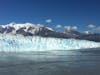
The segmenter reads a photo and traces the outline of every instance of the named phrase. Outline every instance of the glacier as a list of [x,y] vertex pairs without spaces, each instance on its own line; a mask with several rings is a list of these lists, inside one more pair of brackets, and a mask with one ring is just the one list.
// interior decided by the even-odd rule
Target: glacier
[[34,36],[29,36],[13,35],[14,36],[10,35],[6,35],[2,34],[4,35],[0,35],[0,52],[17,52],[32,51],[46,51],[51,50],[49,51],[54,50],[71,50],[75,49],[73,50],[88,48],[93,48],[100,47],[100,42],[97,43],[97,42],[82,40],[71,39],[55,38],[46,37]]

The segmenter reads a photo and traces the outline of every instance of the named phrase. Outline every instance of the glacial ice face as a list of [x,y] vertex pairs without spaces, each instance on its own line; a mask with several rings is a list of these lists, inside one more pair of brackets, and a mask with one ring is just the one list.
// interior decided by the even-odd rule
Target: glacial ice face
[[100,43],[98,43],[90,41],[82,40],[68,39],[64,39],[58,38],[60,39],[56,38],[47,38],[36,36],[30,37],[26,37],[19,35],[14,36],[10,35],[0,35],[0,51],[11,52],[16,52],[31,51],[39,51],[54,50],[65,50],[78,49],[89,48],[93,48],[100,47]]

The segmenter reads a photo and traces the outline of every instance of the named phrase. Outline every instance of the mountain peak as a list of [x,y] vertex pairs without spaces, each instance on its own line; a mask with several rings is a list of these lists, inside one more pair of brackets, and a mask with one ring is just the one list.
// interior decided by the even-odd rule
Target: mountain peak
[[0,33],[3,34],[16,34],[27,35],[31,34],[32,35],[37,35],[35,34],[45,31],[43,30],[54,31],[53,29],[48,27],[44,27],[43,25],[39,24],[26,23],[22,24],[10,23],[6,25],[1,25],[0,28]]
[[52,28],[43,26],[44,25],[38,24],[27,23],[21,24],[14,23],[10,23],[6,25],[0,25],[0,34],[3,34],[1,35],[5,34],[18,35],[19,34],[25,36],[37,36],[48,37],[63,38],[71,38],[78,39],[87,40],[99,42],[100,40],[100,34],[89,34],[91,33],[86,34],[79,32],[75,30],[67,30],[64,32],[58,32],[53,30]]

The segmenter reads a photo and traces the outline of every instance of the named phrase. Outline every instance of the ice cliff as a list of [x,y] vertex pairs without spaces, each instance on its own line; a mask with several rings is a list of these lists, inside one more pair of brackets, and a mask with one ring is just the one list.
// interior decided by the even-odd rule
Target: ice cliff
[[70,39],[54,38],[45,37],[35,36],[28,36],[24,37],[26,36],[16,35],[11,36],[13,35],[4,35],[4,34],[2,35],[1,33],[0,38],[0,51],[9,52],[16,52],[31,51],[40,51],[55,50],[65,50],[78,49],[89,48],[93,48],[100,47],[100,43],[98,42],[97,44],[97,42],[82,40]]

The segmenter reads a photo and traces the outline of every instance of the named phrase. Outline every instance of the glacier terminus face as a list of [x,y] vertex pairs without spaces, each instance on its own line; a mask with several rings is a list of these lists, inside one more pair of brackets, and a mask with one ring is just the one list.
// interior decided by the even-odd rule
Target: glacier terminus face
[[68,50],[77,49],[92,48],[100,47],[100,43],[95,42],[91,41],[82,40],[70,39],[54,38],[47,37],[33,36],[28,36],[24,37],[26,36],[16,35],[11,36],[13,35],[0,35],[0,51],[3,52],[1,51],[8,52],[17,52],[32,51],[41,51],[56,50]]

